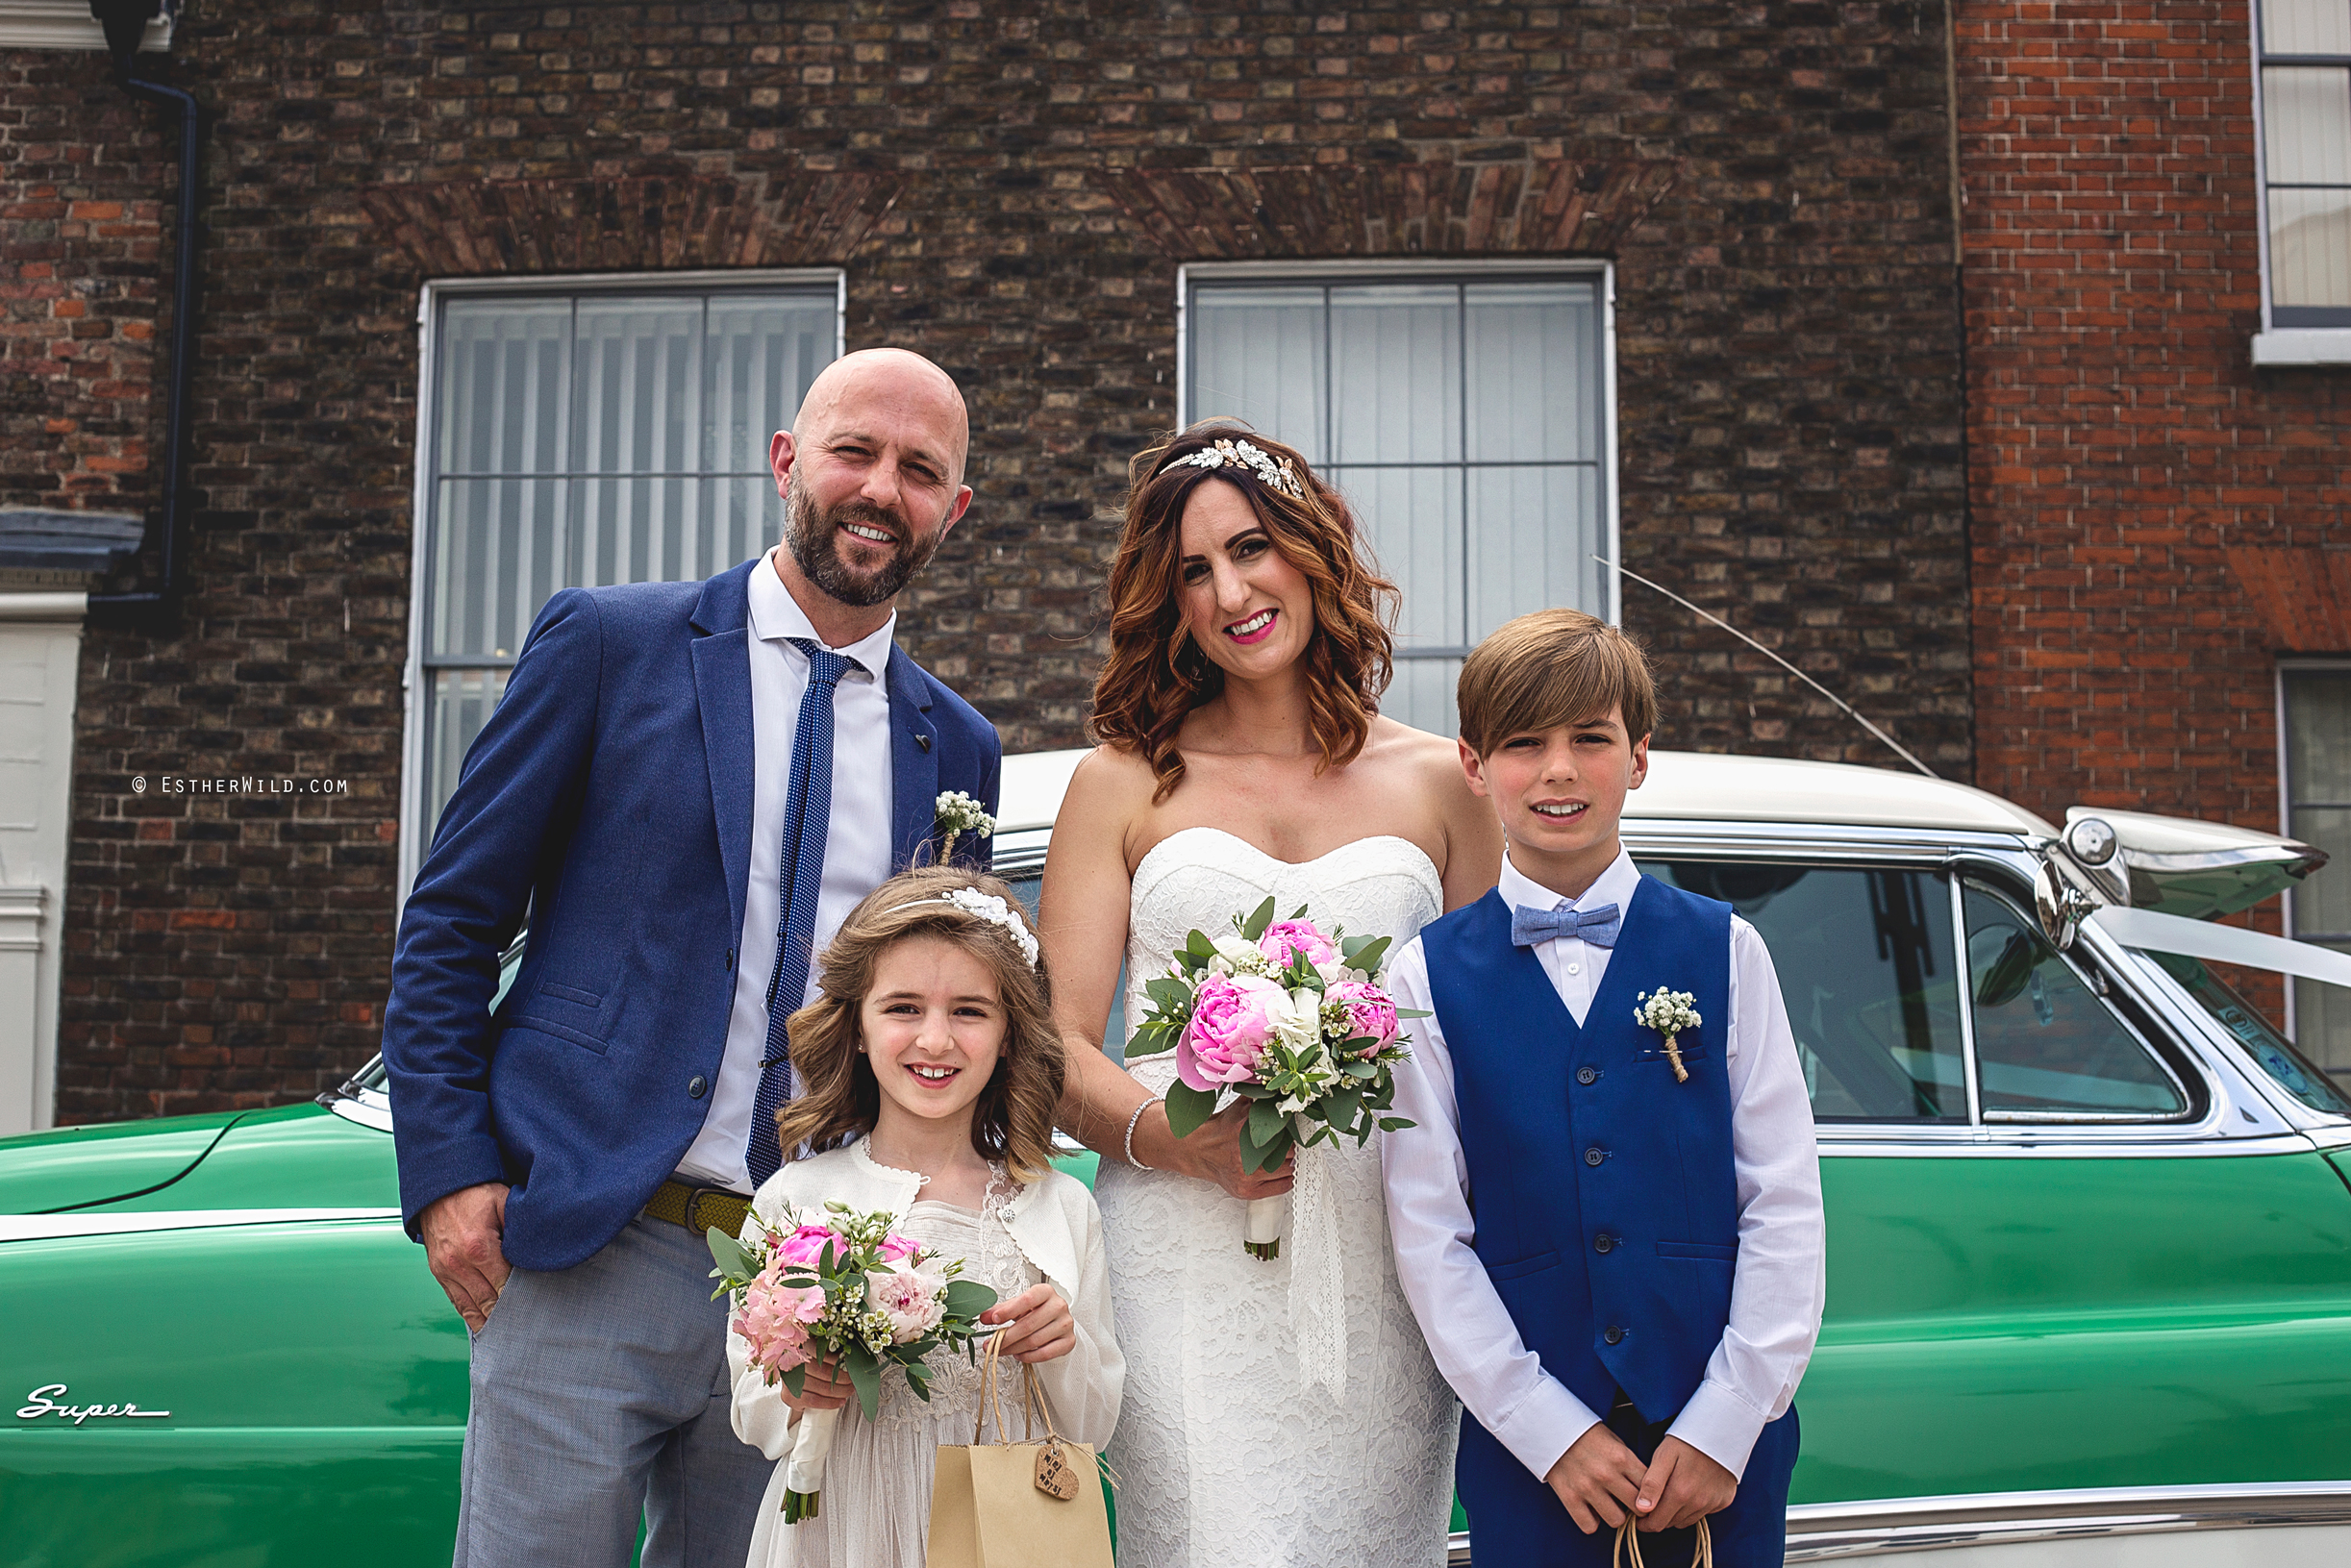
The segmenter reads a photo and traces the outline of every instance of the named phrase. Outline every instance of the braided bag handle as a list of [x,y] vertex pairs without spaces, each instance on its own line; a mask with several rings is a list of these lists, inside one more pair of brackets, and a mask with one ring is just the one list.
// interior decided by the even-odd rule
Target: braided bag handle
[[[1612,1568],[1624,1568],[1624,1559],[1629,1556],[1629,1568],[1644,1568],[1636,1517],[1629,1512],[1616,1533],[1612,1555]],[[1706,1518],[1702,1517],[1696,1523],[1691,1568],[1714,1568],[1710,1529]]]

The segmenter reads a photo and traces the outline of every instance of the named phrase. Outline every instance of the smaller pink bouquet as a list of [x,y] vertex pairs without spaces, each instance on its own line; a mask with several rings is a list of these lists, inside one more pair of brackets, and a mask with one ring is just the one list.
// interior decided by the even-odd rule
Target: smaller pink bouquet
[[[973,1342],[987,1332],[977,1321],[998,1299],[989,1286],[958,1278],[961,1260],[943,1262],[890,1230],[890,1214],[860,1214],[831,1203],[822,1216],[791,1215],[789,1230],[765,1226],[754,1248],[713,1227],[707,1233],[720,1293],[736,1298],[731,1326],[750,1345],[750,1358],[769,1382],[800,1396],[809,1363],[836,1357],[848,1373],[868,1421],[876,1417],[883,1372],[895,1364],[918,1398],[929,1400],[927,1354],[942,1345],[971,1357]],[[787,1524],[815,1517],[838,1411],[803,1411],[788,1459],[784,1511]]]
[[[1393,1064],[1407,1056],[1399,1020],[1425,1014],[1401,1012],[1380,984],[1388,937],[1345,937],[1336,925],[1327,934],[1301,909],[1277,921],[1270,897],[1248,916],[1235,916],[1231,932],[1213,937],[1194,930],[1165,974],[1146,983],[1150,1006],[1125,1048],[1130,1058],[1175,1050],[1178,1081],[1166,1096],[1170,1128],[1183,1137],[1210,1117],[1225,1089],[1255,1102],[1240,1139],[1245,1170],[1271,1169],[1292,1149],[1351,1136],[1362,1147],[1375,1130],[1391,1132],[1413,1124],[1383,1113],[1393,1105]],[[1262,1259],[1277,1257],[1288,1199],[1253,1199],[1245,1218],[1244,1248]]]

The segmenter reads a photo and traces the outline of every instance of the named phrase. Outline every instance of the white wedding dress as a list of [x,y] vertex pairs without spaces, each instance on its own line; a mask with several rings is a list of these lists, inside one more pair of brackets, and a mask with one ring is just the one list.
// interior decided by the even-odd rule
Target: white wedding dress
[[[1124,1406],[1109,1455],[1121,1479],[1117,1504],[1119,1568],[1434,1568],[1444,1561],[1459,1407],[1432,1360],[1395,1276],[1375,1142],[1305,1149],[1281,1257],[1261,1262],[1242,1251],[1243,1204],[1204,1182],[1103,1161],[1095,1189],[1105,1227],[1118,1342],[1128,1360]],[[1358,839],[1307,863],[1282,861],[1218,828],[1185,828],[1152,848],[1132,881],[1127,1017],[1142,1015],[1142,983],[1161,973],[1191,929],[1215,933],[1272,895],[1283,918],[1304,904],[1326,932],[1336,922],[1350,935],[1390,935],[1398,949],[1443,908],[1440,877],[1419,847],[1393,835]],[[1129,1060],[1129,1072],[1156,1094],[1174,1081],[1171,1052]]]

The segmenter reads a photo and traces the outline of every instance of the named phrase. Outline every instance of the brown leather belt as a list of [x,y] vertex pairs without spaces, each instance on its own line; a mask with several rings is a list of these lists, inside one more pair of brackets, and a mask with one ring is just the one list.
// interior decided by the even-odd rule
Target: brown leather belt
[[723,1189],[696,1187],[673,1179],[665,1180],[642,1210],[647,1216],[682,1226],[699,1236],[712,1228],[719,1229],[732,1238],[739,1235],[752,1200]]

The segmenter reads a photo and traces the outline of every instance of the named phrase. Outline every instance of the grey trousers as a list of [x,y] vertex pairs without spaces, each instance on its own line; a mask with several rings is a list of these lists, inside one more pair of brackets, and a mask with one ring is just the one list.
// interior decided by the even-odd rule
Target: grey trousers
[[725,1349],[725,1303],[711,1301],[707,1242],[678,1225],[638,1217],[589,1260],[560,1273],[514,1270],[485,1328],[473,1340],[455,1568],[505,1568],[559,1562],[583,1568],[626,1568],[643,1520],[645,1568],[742,1568],[772,1463],[734,1435]]

